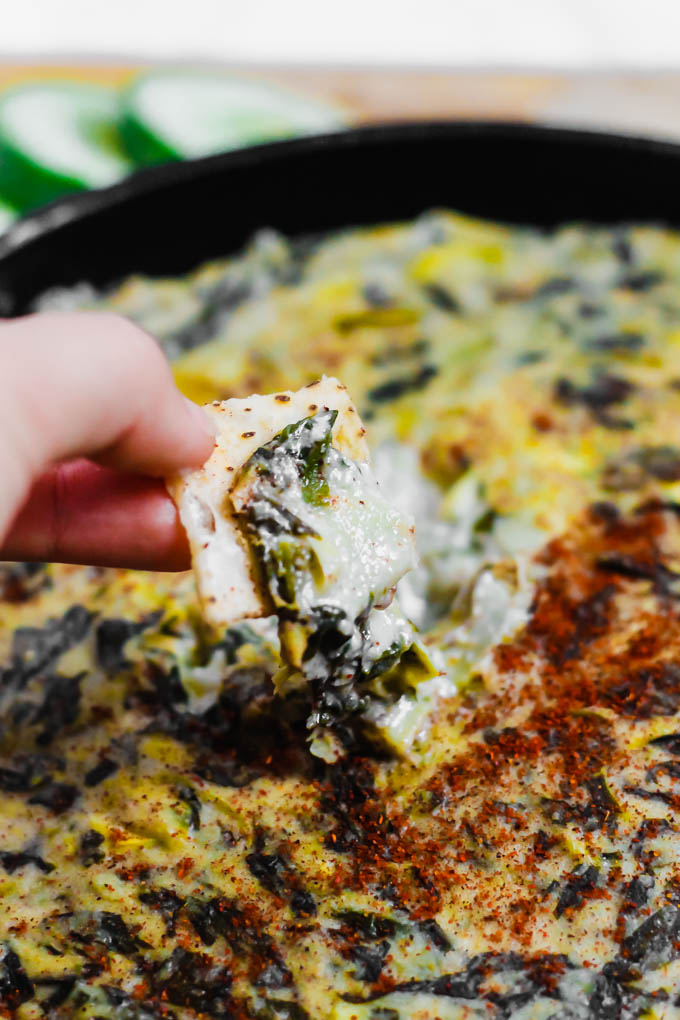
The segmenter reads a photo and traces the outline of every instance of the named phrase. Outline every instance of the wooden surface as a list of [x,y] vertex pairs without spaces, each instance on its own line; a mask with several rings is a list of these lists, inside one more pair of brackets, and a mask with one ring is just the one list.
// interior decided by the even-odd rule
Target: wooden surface
[[[236,73],[272,80],[339,103],[357,123],[420,118],[470,118],[528,120],[609,128],[670,138],[680,138],[680,73],[670,72],[650,74],[591,73],[530,74],[489,71],[463,72],[441,70],[272,68],[231,68]],[[40,78],[64,78],[122,85],[139,71],[140,67],[93,64],[41,66],[3,63],[0,55],[0,89]]]

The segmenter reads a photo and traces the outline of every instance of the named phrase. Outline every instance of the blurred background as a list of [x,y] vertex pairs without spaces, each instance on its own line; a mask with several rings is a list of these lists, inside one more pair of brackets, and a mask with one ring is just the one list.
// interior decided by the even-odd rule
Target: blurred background
[[300,134],[336,130],[348,124],[427,118],[474,118],[537,121],[608,129],[680,140],[680,4],[675,0],[483,0],[250,0],[196,0],[180,6],[157,0],[118,0],[110,5],[81,0],[30,0],[22,4],[5,4],[0,39],[0,230],[20,216],[66,193],[108,185],[140,167]]

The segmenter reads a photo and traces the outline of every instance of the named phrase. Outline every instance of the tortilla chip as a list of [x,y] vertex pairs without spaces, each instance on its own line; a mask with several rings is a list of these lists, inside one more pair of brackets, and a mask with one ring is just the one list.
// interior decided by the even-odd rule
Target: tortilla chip
[[176,503],[189,540],[199,596],[205,620],[216,626],[230,626],[242,620],[270,615],[268,599],[258,580],[258,570],[250,549],[234,517],[229,496],[241,468],[256,450],[271,440],[286,426],[323,410],[338,410],[338,415],[333,430],[333,445],[350,459],[367,465],[369,456],[364,427],[345,387],[336,379],[324,377],[301,390],[214,402],[203,406],[216,431],[216,445],[213,453],[202,468],[183,472],[167,479],[168,490]]

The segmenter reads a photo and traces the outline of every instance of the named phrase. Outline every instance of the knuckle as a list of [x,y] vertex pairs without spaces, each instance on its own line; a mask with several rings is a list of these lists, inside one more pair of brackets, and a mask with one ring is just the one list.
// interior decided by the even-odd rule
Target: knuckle
[[146,387],[156,382],[165,381],[169,373],[166,360],[156,340],[141,327],[122,315],[108,312],[90,313],[95,320],[92,324],[101,341],[111,346],[111,353],[117,361],[132,378],[143,380]]

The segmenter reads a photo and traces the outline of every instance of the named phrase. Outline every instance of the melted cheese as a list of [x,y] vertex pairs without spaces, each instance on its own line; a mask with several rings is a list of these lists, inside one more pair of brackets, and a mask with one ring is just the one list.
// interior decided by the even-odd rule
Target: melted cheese
[[[283,674],[277,633],[255,620],[213,634],[202,625],[191,578],[54,567],[0,570],[1,722],[0,993],[5,1011],[26,1017],[210,1017],[304,1020],[435,1020],[442,1017],[671,1017],[678,1012],[680,639],[678,604],[680,467],[680,235],[657,227],[566,227],[539,233],[437,212],[409,224],[361,230],[302,244],[265,233],[239,257],[202,267],[183,281],[131,280],[99,301],[156,330],[185,392],[202,402],[301,388],[326,373],[346,382],[365,422],[385,498],[415,518],[421,567],[400,584],[400,607],[424,626],[422,641],[447,674],[402,693],[383,718],[365,719],[409,752],[398,757],[361,740],[337,763],[309,755],[306,691]],[[90,291],[71,300],[97,304]]]

